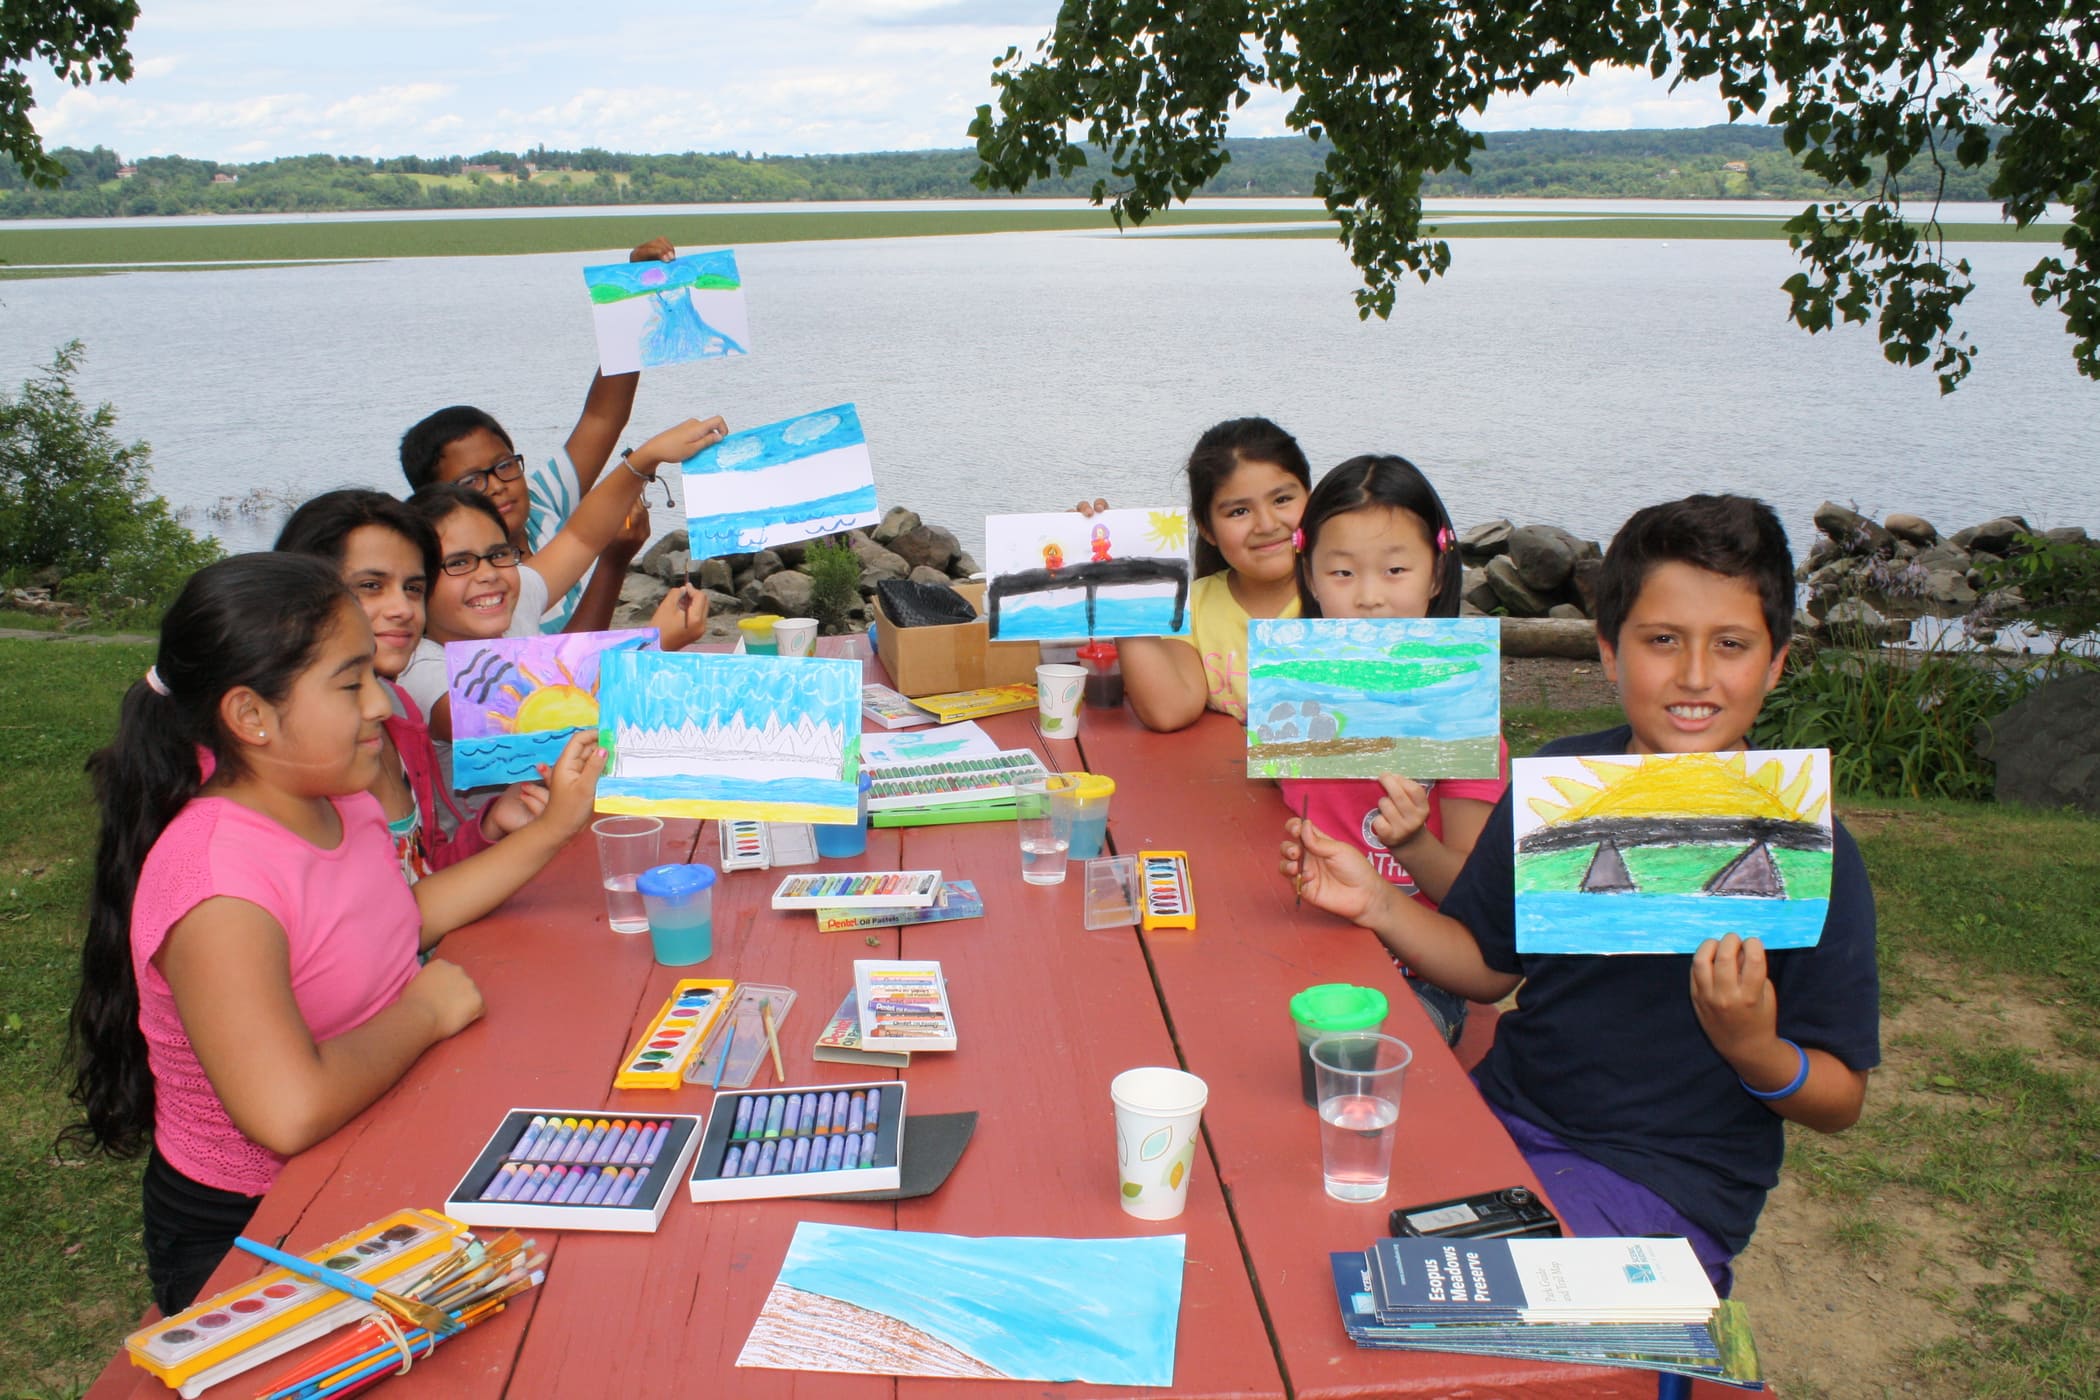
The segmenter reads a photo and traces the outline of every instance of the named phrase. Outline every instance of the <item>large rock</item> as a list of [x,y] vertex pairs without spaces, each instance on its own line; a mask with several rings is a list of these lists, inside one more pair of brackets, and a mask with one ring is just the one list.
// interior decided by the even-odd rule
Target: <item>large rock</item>
[[2022,516],[2010,515],[1996,518],[1965,532],[1969,537],[1966,541],[1956,540],[1972,551],[1982,551],[2001,556],[2011,553],[2018,535],[2034,533]]
[[689,552],[689,536],[687,530],[680,528],[671,530],[651,544],[631,566],[632,570],[663,577],[663,560],[673,552]]
[[1979,729],[1979,750],[1995,764],[1997,800],[2053,808],[2069,806],[2100,814],[2100,673],[2086,672],[2049,681]]
[[1489,614],[1504,606],[1499,596],[1488,581],[1482,568],[1463,568],[1461,594],[1462,606],[1471,607],[1476,613]]
[[1499,518],[1469,528],[1459,537],[1459,547],[1463,563],[1468,564],[1484,564],[1488,559],[1507,552],[1513,525],[1508,519]]
[[1508,542],[1508,558],[1529,587],[1541,594],[1550,594],[1566,583],[1577,558],[1581,556],[1584,542],[1569,532],[1552,526],[1526,525],[1512,530]]
[[800,569],[805,562],[810,541],[788,541],[770,547],[785,567]]
[[672,550],[661,555],[655,567],[645,571],[662,580],[668,585],[675,586],[688,582],[690,563],[689,557],[685,550]]
[[612,618],[617,626],[645,625],[655,609],[669,592],[669,585],[659,578],[648,573],[630,572],[623,581],[619,599]]
[[792,570],[778,570],[764,578],[758,585],[761,605],[767,610],[791,617],[805,617],[813,615],[810,610],[813,585],[808,576]]
[[918,565],[913,567],[908,577],[912,582],[927,586],[940,587],[952,586],[949,576],[941,570],[922,565]]
[[1855,554],[1887,554],[1893,550],[1894,537],[1882,526],[1853,510],[1826,500],[1816,508],[1813,519],[1817,528],[1847,552]]
[[1918,515],[1903,513],[1893,513],[1885,517],[1883,527],[1898,540],[1908,542],[1922,548],[1935,544],[1939,538],[1936,528],[1928,521]]
[[900,533],[888,542],[891,550],[903,558],[913,567],[925,567],[941,571],[944,577],[950,563],[961,550],[955,535],[944,528],[922,524],[914,528]]
[[1603,566],[1601,558],[1578,558],[1574,565],[1569,582],[1576,596],[1576,601],[1584,615],[1593,618],[1596,614],[1596,593]]
[[1509,557],[1505,555],[1490,559],[1484,569],[1484,577],[1502,605],[1510,615],[1520,617],[1542,617],[1551,604],[1527,583]]
[[1978,599],[1978,594],[1961,572],[1950,569],[1940,569],[1927,572],[1923,595],[1926,602],[1941,610],[1954,609],[1965,611],[1973,607]]
[[1891,619],[1860,598],[1844,598],[1830,606],[1823,615],[1822,634],[1843,645],[1869,645],[1887,641],[1907,640],[1911,630],[1911,621]]
[[950,578],[969,579],[982,571],[980,564],[968,552],[959,552],[949,566]]
[[2087,545],[2093,542],[2084,526],[2069,526],[2048,529],[2040,532],[2041,538],[2055,544]]
[[867,533],[875,543],[887,545],[899,535],[920,526],[923,522],[917,513],[901,507],[892,507],[880,522]]
[[1919,550],[1913,561],[1920,567],[1930,571],[1946,569],[1964,572],[1972,565],[1968,552],[1943,541]]
[[872,588],[874,583],[887,579],[901,579],[909,576],[911,565],[904,558],[867,537],[854,533],[847,538],[861,566],[861,583],[864,589]]
[[712,558],[701,561],[697,570],[698,580],[702,586],[712,591],[726,595],[733,594],[735,587],[732,569],[725,559]]
[[751,579],[756,582],[763,582],[786,567],[780,554],[770,549],[754,554],[751,570]]

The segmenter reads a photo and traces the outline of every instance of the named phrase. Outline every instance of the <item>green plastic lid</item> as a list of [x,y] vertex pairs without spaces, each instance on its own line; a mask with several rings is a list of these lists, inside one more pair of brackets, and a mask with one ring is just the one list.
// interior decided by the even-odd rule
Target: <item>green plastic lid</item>
[[1322,984],[1305,989],[1290,999],[1292,1018],[1300,1025],[1323,1033],[1374,1029],[1381,1025],[1388,1014],[1389,1004],[1385,994],[1376,989],[1344,984]]

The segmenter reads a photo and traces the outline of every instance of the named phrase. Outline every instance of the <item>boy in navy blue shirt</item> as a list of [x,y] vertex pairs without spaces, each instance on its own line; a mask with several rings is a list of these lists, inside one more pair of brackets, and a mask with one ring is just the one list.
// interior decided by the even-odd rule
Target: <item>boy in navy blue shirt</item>
[[[1685,1235],[1724,1295],[1732,1281],[1730,1261],[1747,1243],[1784,1153],[1784,1119],[1834,1133],[1857,1122],[1879,1050],[1873,900],[1856,843],[1835,823],[1829,912],[1816,947],[1767,953],[1759,940],[1727,935],[1688,955],[1547,956],[1516,952],[1510,798],[1506,795],[1491,815],[1458,881],[1438,911],[1396,896],[1354,847],[1290,820],[1281,866],[1310,902],[1369,927],[1424,978],[1475,1001],[1494,1002],[1522,987],[1475,1079],[1484,1097],[1514,1137],[1573,1235]],[[1596,587],[1600,654],[1626,714],[1626,726],[1547,744],[1540,756],[1740,751],[1785,662],[1793,614],[1793,566],[1782,526],[1765,504],[1733,496],[1696,496],[1638,511],[1613,540]]]

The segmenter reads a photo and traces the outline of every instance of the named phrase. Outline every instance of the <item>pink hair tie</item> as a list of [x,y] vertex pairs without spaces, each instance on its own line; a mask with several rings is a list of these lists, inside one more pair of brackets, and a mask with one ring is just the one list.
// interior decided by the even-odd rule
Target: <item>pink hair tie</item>
[[1447,524],[1439,530],[1436,540],[1437,549],[1439,553],[1448,552],[1456,543],[1455,535],[1451,527]]
[[1298,528],[1293,530],[1291,537],[1291,542],[1295,553],[1303,553],[1305,548],[1305,540],[1303,528]]

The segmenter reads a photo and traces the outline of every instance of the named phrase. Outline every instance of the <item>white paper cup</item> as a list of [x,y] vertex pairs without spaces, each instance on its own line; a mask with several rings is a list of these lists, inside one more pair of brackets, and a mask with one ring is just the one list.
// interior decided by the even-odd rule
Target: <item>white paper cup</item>
[[1084,667],[1064,664],[1043,664],[1036,668],[1039,708],[1039,729],[1047,737],[1071,737],[1077,735],[1079,710],[1086,676]]
[[814,618],[783,618],[775,622],[773,629],[779,655],[785,657],[806,657],[813,654],[818,625]]
[[1199,1078],[1175,1068],[1149,1067],[1124,1071],[1111,1082],[1111,1094],[1115,1110],[1120,1204],[1126,1213],[1141,1219],[1166,1221],[1182,1214],[1198,1142],[1201,1112],[1207,1101],[1207,1085]]

